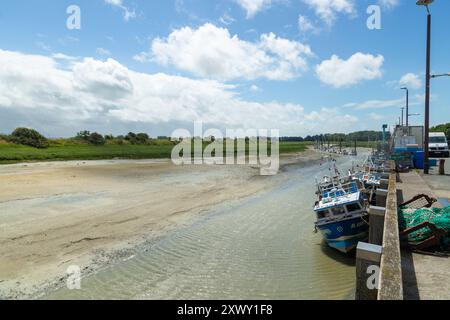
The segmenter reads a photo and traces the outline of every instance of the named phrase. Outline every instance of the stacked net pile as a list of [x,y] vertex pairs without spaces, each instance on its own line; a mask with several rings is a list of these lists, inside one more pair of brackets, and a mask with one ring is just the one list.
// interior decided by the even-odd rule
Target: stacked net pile
[[[442,237],[441,242],[444,247],[450,247],[450,206],[443,208],[424,208],[420,209],[402,208],[399,214],[399,226],[401,231],[418,225],[424,222],[429,222],[434,224],[438,228],[446,231],[447,233]],[[431,229],[425,227],[416,231],[408,236],[408,240],[412,242],[419,242],[424,240],[433,235],[430,230]]]

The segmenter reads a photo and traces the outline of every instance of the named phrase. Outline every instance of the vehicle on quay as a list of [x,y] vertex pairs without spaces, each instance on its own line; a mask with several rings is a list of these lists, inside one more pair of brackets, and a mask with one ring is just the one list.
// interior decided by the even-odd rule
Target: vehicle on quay
[[441,132],[434,132],[429,134],[429,151],[430,157],[437,158],[449,158],[450,156],[449,147],[447,139],[445,133]]

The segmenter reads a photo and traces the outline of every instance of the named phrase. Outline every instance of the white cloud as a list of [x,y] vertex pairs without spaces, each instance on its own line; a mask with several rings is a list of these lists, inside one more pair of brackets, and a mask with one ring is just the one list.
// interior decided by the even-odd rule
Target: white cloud
[[224,13],[219,19],[220,22],[225,25],[229,25],[236,21],[235,19],[228,14],[226,13]]
[[243,99],[232,85],[228,85],[212,80],[195,80],[183,77],[160,74],[149,74],[134,72],[112,59],[102,61],[91,58],[84,58],[73,64],[70,69],[60,69],[57,62],[51,57],[0,50],[0,108],[3,116],[0,120],[0,125],[4,129],[18,124],[31,125],[54,137],[56,128],[61,128],[60,135],[73,135],[76,131],[85,128],[86,124],[94,123],[93,129],[101,131],[101,127],[108,133],[121,127],[124,132],[141,124],[150,128],[162,126],[171,131],[179,127],[191,128],[193,121],[202,121],[209,125],[219,128],[278,128],[285,135],[318,133],[326,126],[329,130],[353,130],[358,119],[348,114],[343,114],[337,109],[322,109],[309,113],[299,104],[271,102],[267,103],[254,102]]
[[52,54],[52,58],[57,59],[55,60],[60,60],[73,61],[79,59],[76,57],[71,56],[61,53],[55,53],[57,54]]
[[340,59],[337,55],[333,55],[330,59],[324,61],[316,67],[316,74],[322,82],[337,88],[351,86],[365,80],[371,80],[379,78],[382,76],[381,68],[385,59],[382,55],[374,56],[370,54],[365,54],[358,52],[353,55],[347,60]]
[[404,75],[403,75],[399,81],[399,85],[403,87],[407,87],[410,89],[420,89],[422,86],[422,82],[419,76],[413,73],[408,73]]
[[173,65],[180,70],[187,71],[197,76],[222,80],[266,78],[272,80],[287,80],[300,76],[307,68],[307,58],[313,56],[310,47],[299,42],[278,37],[272,33],[261,35],[258,42],[250,42],[242,40],[236,35],[232,36],[226,28],[220,28],[208,23],[196,29],[185,27],[174,31],[165,39],[157,38],[153,40],[151,50],[155,61],[162,65]]
[[396,7],[399,3],[401,1],[397,0],[378,0],[378,3],[382,6],[389,9],[392,8]]
[[298,22],[299,31],[303,33],[316,33],[319,31],[310,20],[308,17],[301,15],[299,15]]
[[[343,106],[345,108],[352,108],[356,110],[380,109],[393,108],[399,108],[405,106],[405,98],[403,97],[398,99],[378,100],[369,100],[364,102],[356,103],[355,102],[349,103]],[[424,99],[423,95],[415,95],[410,101],[410,106],[413,106],[422,104]]]
[[136,11],[127,7],[123,4],[123,0],[104,0],[105,2],[106,3],[115,7],[120,8],[123,12],[123,16],[125,21],[129,21],[131,19],[136,18]]
[[332,25],[336,19],[338,13],[343,13],[348,15],[352,15],[356,14],[355,5],[354,0],[302,0],[303,2],[315,11],[316,15],[324,21],[329,25]]
[[134,91],[134,86],[131,78],[130,77],[130,71],[113,59],[109,59],[105,61],[94,60],[93,58],[85,58],[83,61],[75,64],[72,70],[73,84],[75,90],[84,92],[106,101],[115,101],[132,95]]
[[344,107],[350,107],[357,110],[376,109],[380,109],[392,107],[397,107],[402,105],[405,101],[404,99],[392,99],[390,100],[371,100],[360,103],[350,103],[345,105]]
[[384,116],[376,113],[370,113],[369,116],[369,118],[375,121],[377,121],[381,120],[385,118]]
[[258,92],[262,90],[256,85],[251,85],[250,87],[250,91],[254,92]]
[[142,52],[133,56],[133,60],[143,63],[148,62],[151,60],[150,54],[146,52]]
[[111,56],[111,52],[107,49],[101,48],[97,48],[96,51],[96,53],[102,56]]
[[49,45],[42,41],[37,41],[35,44],[41,49],[45,51],[51,51],[51,47]]
[[253,17],[259,12],[265,9],[271,5],[273,1],[271,0],[236,0],[236,1],[247,13],[247,17],[248,19]]

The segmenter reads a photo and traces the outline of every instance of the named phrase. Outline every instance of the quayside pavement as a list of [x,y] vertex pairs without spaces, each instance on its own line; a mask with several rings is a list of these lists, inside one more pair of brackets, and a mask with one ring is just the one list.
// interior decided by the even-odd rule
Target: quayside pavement
[[[446,256],[429,255],[414,253],[402,249],[401,253],[402,263],[402,272],[404,299],[409,300],[450,300],[450,257]],[[397,188],[398,203],[406,201],[419,194],[426,194],[442,200],[434,205],[438,207],[442,207],[446,200],[450,199],[450,176],[440,176],[435,174],[424,177],[414,170],[406,173],[400,173]],[[447,161],[446,167],[450,165],[450,161]],[[447,168],[446,173],[450,172]]]

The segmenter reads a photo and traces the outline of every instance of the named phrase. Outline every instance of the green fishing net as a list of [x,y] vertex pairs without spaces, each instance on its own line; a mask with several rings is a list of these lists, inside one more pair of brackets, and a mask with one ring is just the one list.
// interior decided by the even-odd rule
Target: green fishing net
[[[450,206],[443,208],[425,208],[419,209],[401,208],[399,214],[399,226],[402,231],[409,228],[419,225],[419,224],[427,221],[433,223],[438,228],[447,231],[446,235],[442,237],[441,241],[443,246],[447,248],[450,247]],[[408,240],[412,242],[417,242],[425,240],[432,235],[431,231],[425,227],[409,235]]]

